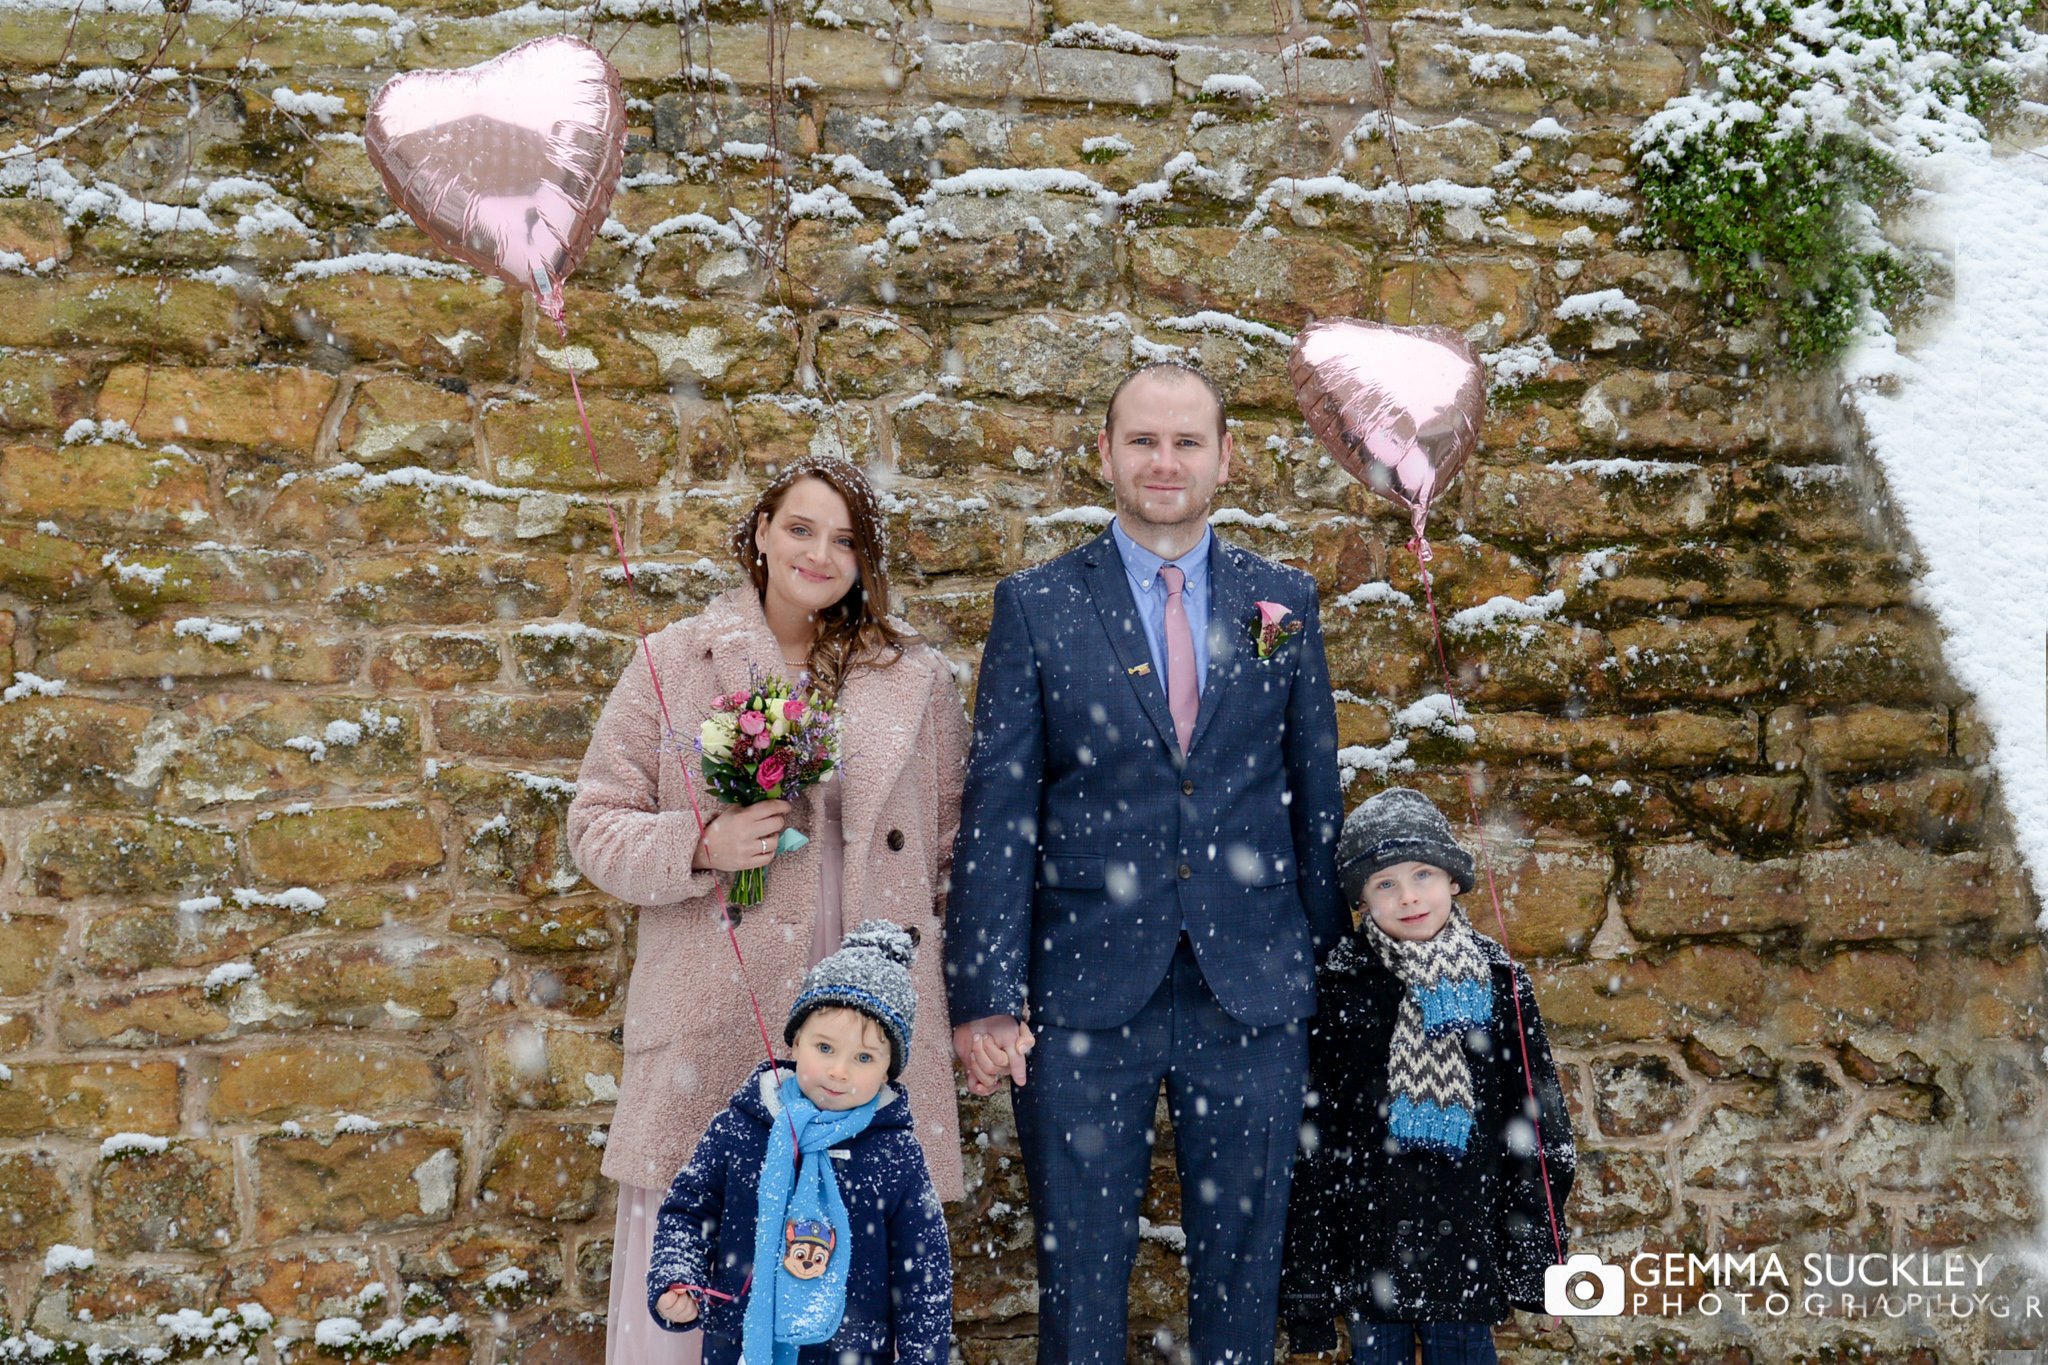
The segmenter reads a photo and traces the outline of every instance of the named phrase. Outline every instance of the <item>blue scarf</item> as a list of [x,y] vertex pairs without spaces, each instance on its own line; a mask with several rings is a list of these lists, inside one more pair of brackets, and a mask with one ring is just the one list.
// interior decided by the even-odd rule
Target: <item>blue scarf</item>
[[[744,1313],[742,1348],[744,1365],[795,1365],[799,1347],[827,1342],[838,1329],[844,1313],[852,1233],[829,1150],[866,1130],[890,1090],[886,1087],[865,1105],[848,1111],[824,1111],[803,1095],[793,1073],[783,1080],[778,1091],[783,1113],[774,1117],[759,1184],[752,1287]],[[784,1266],[791,1231],[815,1246],[829,1227],[832,1243],[824,1274],[812,1279],[799,1279]],[[799,1170],[795,1156],[799,1150],[804,1158]]]

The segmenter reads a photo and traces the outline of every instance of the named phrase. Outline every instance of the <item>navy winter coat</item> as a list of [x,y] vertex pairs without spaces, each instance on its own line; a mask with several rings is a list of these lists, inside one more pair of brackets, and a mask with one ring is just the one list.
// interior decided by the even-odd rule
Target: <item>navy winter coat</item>
[[1311,1096],[1304,1129],[1315,1136],[1297,1162],[1291,1194],[1282,1285],[1282,1307],[1293,1351],[1316,1351],[1335,1347],[1334,1319],[1341,1314],[1379,1322],[1502,1322],[1510,1307],[1536,1312],[1542,1308],[1544,1270],[1557,1258],[1530,1124],[1514,997],[1518,992],[1540,1111],[1541,1135],[1560,1238],[1577,1159],[1570,1124],[1528,975],[1491,938],[1477,936],[1494,978],[1491,1026],[1467,1033],[1466,1054],[1474,1090],[1475,1122],[1464,1158],[1388,1149],[1388,1056],[1404,986],[1355,936],[1333,953],[1318,975],[1319,1013],[1310,1026]]
[[[869,1126],[832,1153],[852,1236],[844,1319],[830,1342],[800,1350],[799,1365],[852,1365],[856,1361],[926,1365],[947,1365],[951,1335],[952,1271],[947,1231],[903,1091],[892,1084]],[[731,1365],[739,1359],[746,1299],[739,1297],[753,1268],[759,1176],[766,1153],[770,1124],[780,1118],[779,1086],[793,1064],[762,1061],[717,1117],[674,1181],[659,1213],[647,1285],[649,1311],[661,1327],[676,1332],[705,1328],[704,1365]],[[653,1310],[662,1293],[675,1283],[706,1285],[731,1299],[704,1297],[702,1314],[692,1325],[671,1324]]]

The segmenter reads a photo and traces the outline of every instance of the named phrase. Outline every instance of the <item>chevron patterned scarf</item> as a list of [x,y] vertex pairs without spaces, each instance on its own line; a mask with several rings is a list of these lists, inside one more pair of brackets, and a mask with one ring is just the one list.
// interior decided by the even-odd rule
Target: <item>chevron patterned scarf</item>
[[1404,992],[1389,1053],[1390,1134],[1406,1150],[1433,1150],[1456,1158],[1464,1155],[1473,1125],[1475,1102],[1463,1041],[1470,1030],[1490,1024],[1493,1014],[1491,971],[1477,935],[1461,907],[1453,904],[1450,917],[1435,937],[1423,943],[1390,938],[1367,914],[1360,925],[1382,963],[1402,981]]

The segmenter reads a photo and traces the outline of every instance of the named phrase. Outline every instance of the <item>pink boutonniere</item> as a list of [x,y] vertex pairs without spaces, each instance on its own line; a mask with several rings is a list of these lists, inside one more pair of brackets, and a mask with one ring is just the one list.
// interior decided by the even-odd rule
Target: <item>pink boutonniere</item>
[[1284,604],[1268,601],[1260,601],[1255,604],[1258,610],[1258,617],[1251,625],[1257,658],[1262,661],[1271,658],[1283,643],[1303,629],[1302,622],[1291,614]]

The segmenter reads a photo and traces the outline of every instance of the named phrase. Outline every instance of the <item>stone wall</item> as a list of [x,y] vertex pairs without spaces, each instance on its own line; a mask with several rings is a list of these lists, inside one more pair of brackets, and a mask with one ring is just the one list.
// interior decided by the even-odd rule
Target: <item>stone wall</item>
[[[804,450],[841,449],[883,472],[903,611],[971,671],[996,578],[1090,535],[1107,500],[1086,447],[1107,386],[1137,357],[1191,355],[1232,390],[1241,456],[1222,531],[1313,572],[1322,586],[1353,799],[1399,779],[1463,808],[1464,773],[1479,772],[1512,949],[1531,963],[1581,1134],[1574,1240],[1599,1251],[1974,1247],[2032,1232],[2043,996],[2036,899],[2015,862],[1975,711],[1947,677],[1905,546],[1822,381],[1774,373],[1759,335],[1709,327],[1682,259],[1639,249],[1624,160],[1630,126],[1684,86],[1701,38],[1681,17],[1648,9],[1187,1],[845,0],[790,22],[735,3],[674,17],[342,4],[108,13],[28,0],[0,9],[0,145],[49,144],[0,164],[0,642],[13,661],[0,727],[0,1278],[14,1337],[200,1352],[273,1319],[264,1360],[399,1348],[445,1362],[599,1360],[613,1199],[599,1171],[635,917],[581,883],[562,846],[569,778],[635,629],[686,614],[728,579],[721,532],[773,466]],[[566,342],[498,284],[418,264],[432,249],[383,199],[356,134],[368,95],[395,70],[472,62],[565,26],[608,48],[634,97],[629,182],[570,294]],[[1438,687],[1406,528],[1319,455],[1293,411],[1282,364],[1291,328],[1336,313],[1460,326],[1501,381],[1483,445],[1433,522],[1444,616],[1505,595],[1532,607],[1450,625],[1451,658],[1476,713],[1464,739],[1408,708]],[[1693,1317],[1518,1324],[1513,1359],[1981,1360],[1982,1323],[1742,1323]],[[968,1362],[1025,1360],[1033,1313],[1028,1220],[1004,1102],[968,1105],[972,1195],[956,1213],[961,1349]],[[1175,1195],[1162,1178],[1148,1201],[1137,1337],[1173,1320]],[[592,477],[566,388],[581,372],[604,466]],[[637,584],[616,573],[604,500],[620,506]],[[44,1261],[56,1244],[93,1248],[90,1266]],[[1566,304],[1618,288],[1636,309]]]

